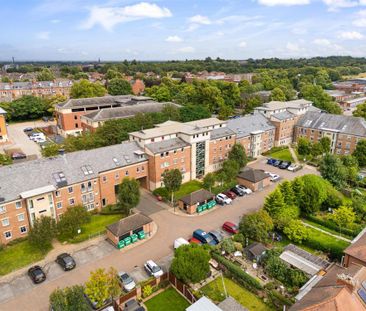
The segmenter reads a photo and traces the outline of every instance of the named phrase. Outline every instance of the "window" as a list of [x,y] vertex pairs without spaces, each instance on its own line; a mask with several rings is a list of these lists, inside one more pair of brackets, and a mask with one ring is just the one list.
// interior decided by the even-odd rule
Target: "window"
[[76,116],[75,114],[74,119],[77,120],[78,118],[77,114]]
[[119,178],[119,173],[116,173],[115,175],[115,179],[118,180]]
[[164,153],[161,153],[160,156],[163,157],[164,157]]
[[138,173],[140,172],[140,168],[138,166],[136,169],[137,174]]
[[8,226],[10,225],[9,218],[5,218],[1,220],[2,224],[3,227]]
[[144,166],[142,166],[141,169],[142,172],[144,172]]
[[23,214],[19,214],[17,217],[19,222],[20,221],[24,221],[25,217],[24,218],[24,213]]
[[88,191],[92,191],[92,183],[90,180],[87,184],[87,187]]
[[57,209],[61,209],[62,207],[62,202],[57,202],[56,205]]
[[6,231],[8,232],[4,232],[4,235],[6,239],[10,239],[12,236],[11,231]]
[[129,174],[129,172],[127,171],[125,171],[125,176],[128,176]]
[[104,176],[102,178],[103,183],[106,183],[107,182],[107,178],[108,177]]
[[20,209],[22,206],[22,205],[21,201],[18,201],[15,203],[16,209]]
[[82,183],[81,186],[81,191],[82,193],[86,192],[86,188],[84,183]]
[[21,226],[20,229],[20,233],[23,234],[27,232],[27,230],[26,226]]
[[0,207],[0,214],[2,214],[6,212],[6,207],[2,205]]
[[60,197],[60,191],[56,191],[55,194],[56,197]]
[[68,193],[73,193],[73,187],[68,187]]
[[104,197],[102,200],[102,205],[103,207],[106,206],[106,200]]
[[69,201],[69,205],[71,206],[75,204],[75,200],[72,198],[70,198]]
[[78,128],[78,123],[75,123],[75,128]]

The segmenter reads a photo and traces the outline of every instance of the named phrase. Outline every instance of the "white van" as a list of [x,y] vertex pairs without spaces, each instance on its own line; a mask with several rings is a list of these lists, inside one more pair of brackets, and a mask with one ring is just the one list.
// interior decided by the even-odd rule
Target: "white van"
[[184,245],[189,245],[189,243],[186,239],[182,238],[179,238],[175,240],[174,243],[174,249],[176,249],[181,246]]

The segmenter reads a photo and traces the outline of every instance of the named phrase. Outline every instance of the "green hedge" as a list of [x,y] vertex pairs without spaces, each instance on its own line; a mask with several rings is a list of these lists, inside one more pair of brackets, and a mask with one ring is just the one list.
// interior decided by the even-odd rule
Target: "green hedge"
[[294,303],[291,299],[287,298],[275,290],[268,290],[267,293],[268,298],[269,298],[274,306],[280,310],[281,308],[282,310],[284,305],[289,306],[290,306]]
[[217,253],[213,252],[212,255],[213,259],[214,259],[221,264],[224,265],[234,278],[238,280],[244,286],[249,290],[254,291],[259,290],[263,288],[259,281],[248,274],[244,271],[238,266]]
[[[304,215],[304,218],[308,220],[323,226],[335,231],[339,231],[339,227],[333,222],[329,220],[324,220],[312,215]],[[361,229],[355,230],[354,228],[353,230],[351,229],[343,228],[342,230],[342,234],[348,235],[349,237],[353,237],[357,236]]]

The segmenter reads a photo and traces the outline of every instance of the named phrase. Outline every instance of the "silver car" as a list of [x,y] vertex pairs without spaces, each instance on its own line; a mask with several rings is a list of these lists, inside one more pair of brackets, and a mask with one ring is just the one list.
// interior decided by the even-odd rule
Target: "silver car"
[[135,281],[133,279],[128,273],[122,271],[118,273],[120,283],[122,284],[124,290],[128,292],[132,290],[136,287]]

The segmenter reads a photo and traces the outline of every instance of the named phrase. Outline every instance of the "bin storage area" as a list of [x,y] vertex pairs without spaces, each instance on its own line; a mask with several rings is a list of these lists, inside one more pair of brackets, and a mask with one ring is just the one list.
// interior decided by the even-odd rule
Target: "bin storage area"
[[107,226],[107,236],[110,241],[119,249],[121,249],[139,241],[144,239],[151,234],[152,230],[152,222],[153,222],[151,218],[141,213],[138,213],[124,218],[117,222]]
[[212,208],[216,205],[215,196],[214,194],[204,189],[201,189],[191,193],[188,195],[183,197],[179,200],[178,204],[181,209],[186,211],[189,214],[200,213],[208,209]]

